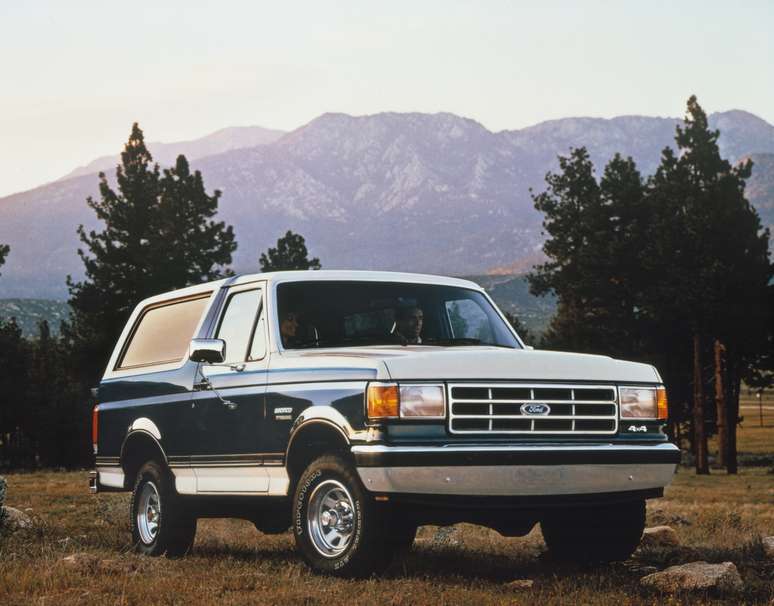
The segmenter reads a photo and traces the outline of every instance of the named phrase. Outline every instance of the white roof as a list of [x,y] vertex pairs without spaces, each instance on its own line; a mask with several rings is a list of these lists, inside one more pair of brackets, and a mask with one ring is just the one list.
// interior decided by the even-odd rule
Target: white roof
[[223,286],[227,286],[243,284],[264,280],[274,283],[301,281],[360,281],[397,282],[453,286],[483,291],[482,287],[473,282],[463,279],[434,275],[410,273],[381,271],[345,270],[301,270],[259,273],[242,274],[159,294],[141,301],[137,308],[143,308],[149,304],[157,303],[216,290]]
[[479,290],[484,290],[477,284],[467,280],[457,278],[424,274],[382,271],[346,270],[301,270],[246,274],[240,275],[234,278],[232,284],[241,284],[264,279],[274,283],[301,281],[366,281],[389,282],[402,282],[453,286]]

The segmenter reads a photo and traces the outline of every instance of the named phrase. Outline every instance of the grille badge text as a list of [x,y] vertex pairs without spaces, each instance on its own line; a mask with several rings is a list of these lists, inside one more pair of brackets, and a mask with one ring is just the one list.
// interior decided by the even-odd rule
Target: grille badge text
[[539,416],[544,416],[549,414],[551,410],[550,406],[546,404],[538,403],[528,403],[521,405],[520,410],[522,415]]

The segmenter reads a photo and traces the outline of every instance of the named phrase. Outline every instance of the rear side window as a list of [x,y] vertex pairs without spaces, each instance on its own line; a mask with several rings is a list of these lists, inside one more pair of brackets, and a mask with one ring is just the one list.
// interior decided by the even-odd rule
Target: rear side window
[[186,354],[195,329],[205,309],[210,295],[203,296],[192,299],[187,299],[151,307],[144,311],[138,321],[117,368],[122,369],[171,363],[182,361]]

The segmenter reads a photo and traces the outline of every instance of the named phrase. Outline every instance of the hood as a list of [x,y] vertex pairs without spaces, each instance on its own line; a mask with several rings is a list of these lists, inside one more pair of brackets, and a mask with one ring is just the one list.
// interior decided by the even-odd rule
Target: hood
[[[471,347],[387,346],[375,348],[356,348],[321,350],[307,350],[293,353],[300,358],[313,357],[331,362],[336,359],[349,362],[360,360],[363,365],[376,364],[380,371],[378,378],[384,380],[496,380],[632,382],[660,383],[661,379],[655,368],[648,364],[619,360],[604,356],[562,352],[534,350],[515,350],[491,347]],[[385,369],[387,376],[381,376]]]

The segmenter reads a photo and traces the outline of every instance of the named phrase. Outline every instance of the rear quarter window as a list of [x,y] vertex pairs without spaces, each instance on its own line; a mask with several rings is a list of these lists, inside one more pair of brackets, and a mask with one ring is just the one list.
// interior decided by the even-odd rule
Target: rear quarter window
[[178,362],[182,361],[188,350],[190,341],[209,300],[210,292],[202,296],[155,305],[144,310],[137,321],[116,369],[125,369]]

